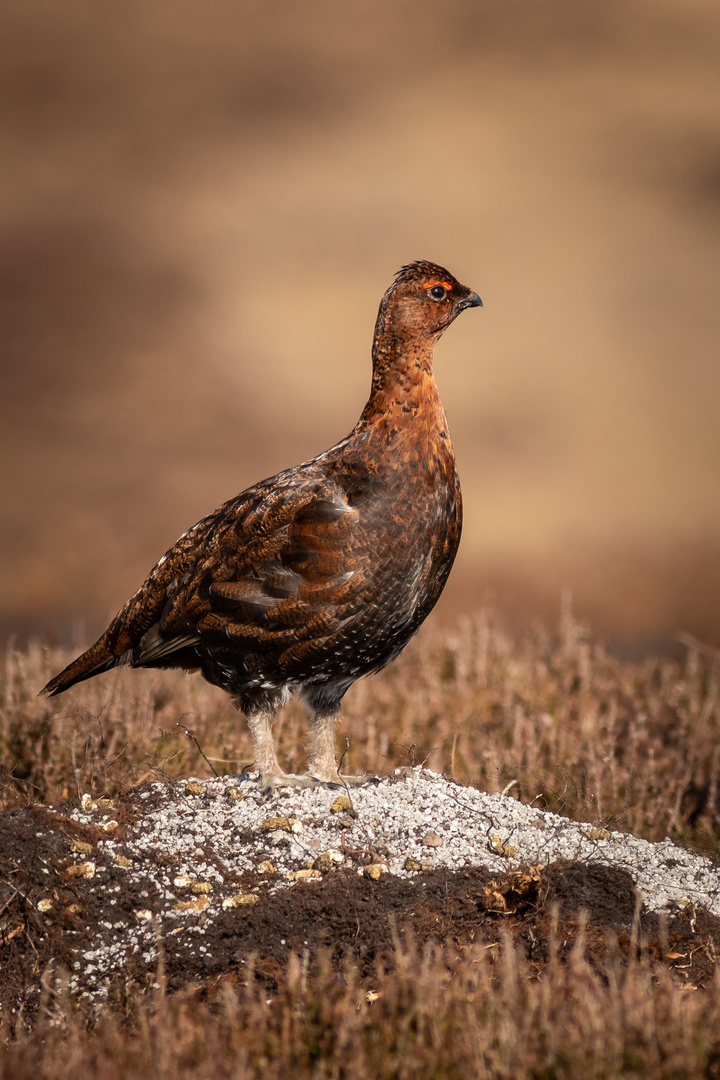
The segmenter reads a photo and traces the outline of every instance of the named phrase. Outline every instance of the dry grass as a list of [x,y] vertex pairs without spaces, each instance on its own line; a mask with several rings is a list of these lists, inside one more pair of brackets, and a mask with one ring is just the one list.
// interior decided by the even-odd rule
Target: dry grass
[[105,1080],[164,1078],[324,1077],[341,1078],[414,1077],[571,1078],[640,1077],[644,1078],[720,1077],[720,976],[704,992],[685,991],[668,972],[652,973],[642,958],[627,964],[612,952],[602,973],[591,969],[578,942],[567,965],[552,957],[540,981],[531,980],[518,949],[509,941],[495,950],[477,945],[462,956],[447,948],[429,947],[420,954],[409,941],[396,949],[394,970],[378,973],[374,989],[361,984],[351,963],[339,975],[325,959],[311,976],[300,959],[292,958],[285,982],[271,1001],[249,976],[243,985],[227,981],[201,991],[194,988],[170,998],[160,993],[151,1001],[126,1002],[125,1014],[106,1015],[92,1024],[61,1002],[48,1009],[39,1025],[29,1032],[18,1031],[0,1054],[0,1077],[15,1080],[101,1077]]
[[[539,631],[515,641],[489,624],[485,616],[462,622],[453,633],[428,627],[385,673],[356,685],[347,696],[341,737],[351,740],[343,765],[345,771],[387,772],[399,765],[419,761],[487,791],[510,789],[513,796],[576,819],[624,829],[653,841],[670,836],[715,852],[720,838],[720,654],[689,642],[684,660],[650,658],[639,664],[620,664],[565,613],[557,636]],[[192,732],[218,773],[234,771],[252,761],[247,728],[227,697],[198,678],[179,673],[118,671],[95,679],[56,699],[38,699],[37,690],[67,659],[69,653],[35,647],[26,652],[8,652],[1,686],[0,749],[3,772],[2,797],[6,806],[29,799],[52,802],[86,792],[111,794],[161,769],[172,776],[210,773],[188,731]],[[276,733],[281,761],[293,771],[303,768],[305,713],[294,703],[280,714]]]

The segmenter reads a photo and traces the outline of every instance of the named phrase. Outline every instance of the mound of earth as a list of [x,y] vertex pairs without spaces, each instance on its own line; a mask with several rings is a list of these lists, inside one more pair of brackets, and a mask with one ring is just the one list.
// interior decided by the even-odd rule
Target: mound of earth
[[161,983],[171,991],[221,978],[245,978],[250,967],[271,993],[283,978],[290,953],[305,954],[310,964],[321,950],[329,951],[334,965],[351,958],[369,981],[380,965],[391,966],[397,943],[409,931],[417,942],[448,942],[458,950],[483,940],[491,948],[506,932],[523,945],[532,967],[540,972],[553,948],[567,954],[581,933],[591,960],[600,964],[608,949],[643,950],[652,960],[677,968],[693,986],[706,985],[720,955],[720,871],[706,858],[666,842],[655,844],[527,807],[507,796],[487,795],[419,768],[347,792],[340,787],[264,793],[247,777],[156,782],[112,800],[84,796],[81,805],[27,806],[0,813],[0,997],[6,1006],[33,1011],[45,990],[62,985],[71,998],[96,1007]]

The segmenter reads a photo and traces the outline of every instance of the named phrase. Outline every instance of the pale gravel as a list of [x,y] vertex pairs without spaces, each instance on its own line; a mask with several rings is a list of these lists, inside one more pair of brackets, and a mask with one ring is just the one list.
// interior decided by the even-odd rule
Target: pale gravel
[[[692,903],[720,917],[720,868],[707,858],[666,841],[654,844],[621,832],[606,832],[589,823],[579,823],[524,805],[510,796],[482,793],[420,768],[350,789],[354,820],[332,811],[332,803],[345,793],[342,788],[283,789],[267,797],[252,779],[243,783],[238,777],[151,784],[141,795],[149,806],[122,840],[101,840],[95,853],[96,874],[86,887],[105,891],[104,901],[112,906],[112,887],[102,881],[119,853],[132,861],[124,872],[136,880],[139,900],[136,922],[105,923],[105,933],[112,929],[116,940],[85,951],[69,988],[95,999],[122,965],[128,948],[152,964],[160,934],[176,932],[203,935],[203,926],[223,911],[223,900],[256,891],[259,896],[296,885],[291,873],[311,868],[320,855],[330,851],[333,865],[367,874],[362,863],[373,862],[378,872],[413,878],[418,868],[458,870],[481,866],[498,875],[523,866],[549,864],[559,859],[607,865],[628,871],[648,910],[673,911]],[[201,914],[177,909],[180,902],[198,898],[187,883],[175,884],[183,876],[194,881],[210,902]],[[103,816],[94,808],[73,810],[71,817],[84,824],[101,824]],[[295,821],[294,831],[265,831],[262,823],[281,816]],[[276,873],[270,878],[258,869],[269,860]],[[186,785],[200,785],[203,794],[186,793]],[[232,796],[230,788],[240,792],[241,802]],[[236,878],[246,876],[241,889]]]

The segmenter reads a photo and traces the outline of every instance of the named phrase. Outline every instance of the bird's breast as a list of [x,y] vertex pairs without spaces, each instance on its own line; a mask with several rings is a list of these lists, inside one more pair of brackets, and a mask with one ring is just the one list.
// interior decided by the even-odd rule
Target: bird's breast
[[353,445],[340,463],[341,485],[356,516],[347,556],[362,578],[364,598],[379,618],[407,625],[423,619],[441,593],[457,550],[461,526],[461,498],[453,451],[441,407],[427,416],[411,401],[394,409],[384,411],[384,422]]

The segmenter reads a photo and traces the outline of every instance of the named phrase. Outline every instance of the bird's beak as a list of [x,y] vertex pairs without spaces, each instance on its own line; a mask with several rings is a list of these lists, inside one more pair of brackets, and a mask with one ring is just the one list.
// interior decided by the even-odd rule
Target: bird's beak
[[473,293],[458,302],[458,310],[461,311],[471,307],[483,307],[483,302],[477,293]]

